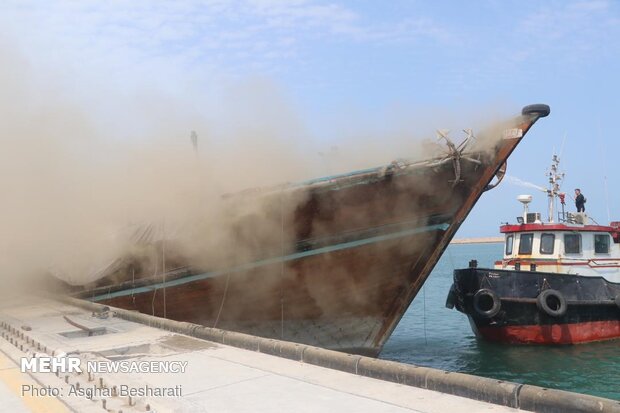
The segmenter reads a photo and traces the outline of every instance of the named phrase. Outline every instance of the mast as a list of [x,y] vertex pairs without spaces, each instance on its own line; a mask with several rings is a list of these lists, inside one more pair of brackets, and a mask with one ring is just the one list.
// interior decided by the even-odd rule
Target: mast
[[563,194],[560,193],[560,181],[562,181],[564,177],[564,173],[560,173],[558,168],[560,161],[559,157],[554,154],[552,158],[552,162],[550,170],[547,174],[549,178],[549,189],[547,190],[548,200],[548,222],[553,223],[554,221],[554,209],[555,197],[559,196],[563,198]]

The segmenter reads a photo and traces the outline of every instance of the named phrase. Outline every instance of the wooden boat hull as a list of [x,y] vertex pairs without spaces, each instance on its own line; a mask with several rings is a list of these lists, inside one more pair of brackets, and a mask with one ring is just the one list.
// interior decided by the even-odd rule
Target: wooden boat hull
[[[155,277],[133,276],[128,267],[98,281],[96,289],[85,288],[75,294],[101,303],[165,317],[226,329],[368,355],[377,355],[470,210],[524,135],[539,118],[549,113],[537,105],[485,137],[480,137],[467,156],[474,161],[459,158],[460,154],[453,150],[443,158],[409,164],[401,164],[312,182],[259,195],[265,204],[275,206],[263,214],[246,215],[232,228],[238,247],[228,252],[228,262],[207,269],[187,268]],[[266,222],[277,223],[277,229],[261,230]],[[504,136],[506,130],[519,132]]]

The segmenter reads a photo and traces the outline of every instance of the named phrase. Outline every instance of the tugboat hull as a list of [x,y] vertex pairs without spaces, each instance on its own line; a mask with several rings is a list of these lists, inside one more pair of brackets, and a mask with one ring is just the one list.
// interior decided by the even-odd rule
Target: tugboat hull
[[607,281],[602,277],[596,277],[540,272],[471,268],[454,271],[454,283],[449,296],[447,306],[453,305],[460,311],[468,315],[472,328],[477,336],[494,342],[531,344],[574,344],[620,338],[620,284]]

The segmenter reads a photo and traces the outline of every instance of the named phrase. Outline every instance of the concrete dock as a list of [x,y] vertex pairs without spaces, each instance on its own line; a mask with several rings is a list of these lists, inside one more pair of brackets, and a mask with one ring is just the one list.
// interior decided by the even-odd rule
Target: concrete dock
[[[16,412],[143,412],[147,411],[168,412],[450,412],[584,411],[620,412],[620,403],[604,399],[508,383],[345,354],[297,344],[265,339],[156,318],[149,316],[72,300],[37,299],[3,303],[0,309],[0,410]],[[22,372],[22,358],[30,359],[35,353],[40,358],[46,356],[78,358],[82,372]],[[420,386],[408,385],[424,377]],[[117,372],[103,371],[118,368]]]

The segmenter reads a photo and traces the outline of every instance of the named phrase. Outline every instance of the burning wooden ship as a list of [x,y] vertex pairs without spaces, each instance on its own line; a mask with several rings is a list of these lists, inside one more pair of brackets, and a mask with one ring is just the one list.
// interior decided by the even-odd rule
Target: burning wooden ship
[[[387,166],[231,197],[230,202],[233,209],[253,198],[270,207],[251,213],[240,214],[228,232],[235,240],[234,247],[226,251],[226,258],[213,265],[185,266],[181,255],[174,256],[174,241],[166,241],[167,265],[155,275],[134,255],[119,259],[92,285],[70,286],[72,294],[100,303],[187,322],[373,356],[377,355],[407,309],[457,230],[483,192],[496,185],[505,172],[507,158],[536,121],[550,113],[547,105],[532,105],[524,108],[521,114],[493,129],[475,135],[469,130],[465,140],[456,146],[442,131],[440,137],[448,147],[441,156],[416,162],[396,161]],[[148,237],[140,235],[136,242],[142,242]],[[160,242],[153,249],[164,249]]]

